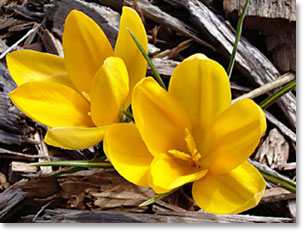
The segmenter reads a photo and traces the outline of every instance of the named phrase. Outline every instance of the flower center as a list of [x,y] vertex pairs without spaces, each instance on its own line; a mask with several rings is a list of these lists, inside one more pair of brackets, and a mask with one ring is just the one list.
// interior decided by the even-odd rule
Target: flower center
[[190,129],[185,128],[185,138],[186,146],[188,151],[187,153],[177,150],[173,149],[168,151],[169,155],[173,158],[177,160],[179,160],[185,162],[190,165],[195,167],[200,168],[200,162],[201,156],[198,150],[197,149],[194,139],[189,130]]

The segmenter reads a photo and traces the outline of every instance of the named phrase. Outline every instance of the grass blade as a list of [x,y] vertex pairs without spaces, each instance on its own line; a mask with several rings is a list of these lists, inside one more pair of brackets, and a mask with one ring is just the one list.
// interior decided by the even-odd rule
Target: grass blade
[[129,111],[122,110],[121,112],[127,117],[134,122],[135,121],[133,116],[132,113],[128,112]]
[[267,181],[277,185],[284,188],[289,191],[293,193],[296,193],[296,183],[289,180],[287,180],[281,177],[279,177],[269,172],[258,168],[258,169],[263,176]]
[[167,90],[167,89],[163,81],[156,68],[153,64],[151,60],[146,52],[134,35],[128,28],[127,29],[131,36],[134,41],[144,57],[148,63],[152,70],[154,74],[156,80],[160,85],[162,87]]
[[51,177],[55,177],[65,174],[71,174],[75,173],[79,171],[85,170],[88,168],[80,167],[72,167],[70,168],[65,170],[59,171],[53,174],[49,175],[46,176]]
[[52,161],[44,162],[32,163],[29,165],[36,166],[63,166],[74,167],[93,168],[108,168],[112,167],[112,164],[108,162],[89,161],[83,160],[69,160],[67,161]]
[[272,105],[277,100],[282,96],[292,90],[296,87],[296,80],[294,80],[283,87],[260,103],[260,107],[263,109],[265,109]]
[[174,189],[166,193],[160,194],[159,194],[148,200],[144,202],[139,205],[141,207],[150,205],[163,198],[176,191],[178,189]]
[[248,7],[249,1],[250,0],[247,0],[245,4],[240,17],[238,21],[236,35],[235,41],[232,53],[230,59],[230,61],[227,72],[229,79],[230,79],[233,69],[234,66],[237,49],[238,42],[239,42],[242,31],[242,27],[246,12]]

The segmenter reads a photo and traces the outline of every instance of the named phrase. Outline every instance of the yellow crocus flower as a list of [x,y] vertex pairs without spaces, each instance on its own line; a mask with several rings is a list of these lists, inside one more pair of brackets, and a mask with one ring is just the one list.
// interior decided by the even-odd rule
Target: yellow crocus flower
[[132,102],[133,112],[136,124],[114,124],[108,128],[104,140],[104,150],[116,170],[125,178],[131,182],[144,187],[152,187],[157,194],[168,192],[189,182],[194,182],[192,188],[193,198],[200,208],[213,214],[236,214],[251,208],[258,204],[264,192],[266,184],[259,171],[246,160],[254,151],[266,129],[266,121],[264,113],[259,106],[249,99],[242,99],[231,106],[231,94],[229,80],[225,71],[218,63],[205,57],[201,54],[195,54],[182,62],[175,69],[170,80],[168,92],[159,86],[153,78],[146,78],[140,81],[133,90]]
[[29,117],[52,128],[47,133],[45,140],[48,144],[69,149],[83,149],[94,145],[101,141],[108,126],[113,123],[119,122],[120,112],[129,106],[131,97],[131,90],[138,81],[144,77],[146,73],[147,63],[129,34],[127,28],[134,33],[147,52],[147,38],[145,30],[140,18],[132,8],[123,7],[118,36],[114,51],[104,33],[94,21],[80,11],[72,10],[66,18],[63,39],[64,58],[59,56],[28,50],[24,50],[13,52],[7,55],[7,62],[9,71],[18,87],[8,95],[14,104]]

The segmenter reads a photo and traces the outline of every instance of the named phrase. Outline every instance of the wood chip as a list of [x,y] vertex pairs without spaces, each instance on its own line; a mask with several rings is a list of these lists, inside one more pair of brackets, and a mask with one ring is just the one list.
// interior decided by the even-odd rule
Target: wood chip
[[[156,213],[152,215],[140,213],[132,213],[120,211],[121,212],[109,211],[94,211],[94,212],[86,210],[56,209],[46,209],[43,215],[36,218],[35,223],[54,223],[59,222],[68,223],[238,223],[285,223],[292,222],[292,218],[250,216],[246,215],[215,215],[203,212],[176,212],[170,211],[166,212],[164,211]],[[30,215],[22,217],[21,222],[32,222],[34,215]]]
[[37,167],[33,166],[31,166],[27,163],[23,162],[13,161],[12,163],[11,161],[10,167],[8,173],[8,179],[10,183],[14,183],[22,179],[24,175],[34,173],[34,175],[37,171],[38,170]]
[[2,192],[9,187],[9,183],[7,182],[6,177],[3,173],[0,172],[0,193]]
[[275,128],[270,131],[270,132],[268,136],[265,141],[261,144],[256,154],[255,159],[259,161],[259,162],[267,165],[271,167],[271,169],[278,168],[283,165],[286,164],[289,157],[289,145],[285,139],[276,128]]
[[[255,16],[265,18],[271,18],[276,19],[280,18],[289,20],[290,21],[296,21],[296,0],[290,0],[288,1],[286,0],[268,1],[262,0],[257,0],[253,1],[250,1],[247,9],[246,16]],[[238,15],[240,15],[242,9],[246,1],[247,0],[223,0],[223,8],[226,13],[238,12]]]
[[269,189],[268,190],[267,188],[260,202],[261,203],[269,203],[281,201],[286,200],[294,199],[296,198],[296,194],[292,193],[289,191],[283,188],[277,187]]

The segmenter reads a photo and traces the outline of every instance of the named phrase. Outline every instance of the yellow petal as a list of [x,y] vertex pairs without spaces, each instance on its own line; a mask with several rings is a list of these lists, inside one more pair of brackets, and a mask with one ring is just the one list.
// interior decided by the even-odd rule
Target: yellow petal
[[201,179],[197,181],[193,184],[193,189],[192,191],[193,197],[196,203],[201,209],[214,214],[236,214],[247,210],[256,206],[259,202],[264,193],[266,184],[263,178],[256,168],[252,166],[248,161],[244,161],[241,165],[227,174],[219,175],[213,175],[213,173],[209,173]]
[[[115,48],[115,55],[123,59],[127,68],[129,75],[130,90],[132,91],[136,83],[145,77],[146,72],[147,68],[147,63],[137,46],[128,32],[127,28],[132,32],[145,50],[147,53],[148,49],[148,44],[146,32],[143,24],[140,18],[136,12],[132,9],[127,7],[123,7],[119,30],[118,37]],[[130,104],[131,92],[125,105],[125,109]]]
[[89,104],[79,93],[72,89],[60,84],[47,82],[29,82],[20,86],[10,93],[9,96],[18,109],[25,113],[28,116],[38,122],[51,127],[67,127],[80,126],[89,127],[94,125],[87,113],[90,111]]
[[148,187],[147,178],[147,173],[149,169],[150,164],[153,158],[151,154],[148,151],[135,125],[131,124],[115,124],[110,126],[105,135],[104,142],[104,150],[108,158],[111,162],[114,167],[118,172],[122,176],[129,181],[137,185],[141,186]]
[[119,115],[123,105],[129,92],[129,86],[128,73],[124,64],[123,60],[117,57],[110,57],[105,60],[103,66],[99,70],[95,76],[91,90],[91,109],[92,119],[96,126],[102,126],[110,124],[115,122],[119,122]]
[[48,130],[44,140],[48,144],[57,147],[73,150],[85,149],[93,146],[97,144],[102,141],[105,133],[107,129],[107,125],[106,127],[96,127],[92,128],[76,127],[56,127]]
[[185,140],[185,128],[189,128],[190,124],[188,116],[183,107],[179,104],[175,98],[171,96],[162,88],[159,85],[153,78],[145,78],[136,85],[133,92],[132,103],[134,116],[137,127],[145,143],[149,150],[153,155],[157,155],[161,153],[166,153],[172,149],[178,150],[183,152],[187,151]]
[[164,157],[162,158],[155,158],[152,163],[150,167],[150,180],[151,184],[150,185],[156,193],[164,193],[181,186],[187,183],[195,181],[203,177],[207,172],[207,170],[202,170],[195,167],[189,166],[184,163],[179,163],[168,157]]
[[45,81],[58,83],[63,84],[69,87],[74,88],[67,73],[65,69],[64,58],[57,56],[45,53],[29,50],[20,50],[7,54],[6,58],[9,71],[12,77],[18,86],[22,85],[24,83],[34,81]]
[[218,173],[226,173],[235,168],[245,160],[253,153],[266,129],[266,119],[264,114],[260,107],[253,101],[249,99],[244,99],[237,102],[216,118],[214,122],[211,125],[207,132],[208,137],[206,139],[204,146],[205,152],[201,153],[201,155],[206,155],[202,162],[203,167],[209,167],[209,170]]
[[169,85],[169,93],[173,96],[177,98],[180,103],[185,107],[190,116],[192,124],[192,133],[199,148],[201,143],[204,139],[206,129],[215,117],[231,105],[231,96],[229,80],[225,71],[221,65],[214,61],[206,58],[203,54],[195,54],[182,62],[174,69]]
[[94,76],[107,57],[114,55],[111,45],[104,33],[96,23],[90,18],[81,12],[73,9],[66,18],[63,36],[63,45],[66,69],[68,72],[71,80],[80,93],[84,92],[89,93]]

